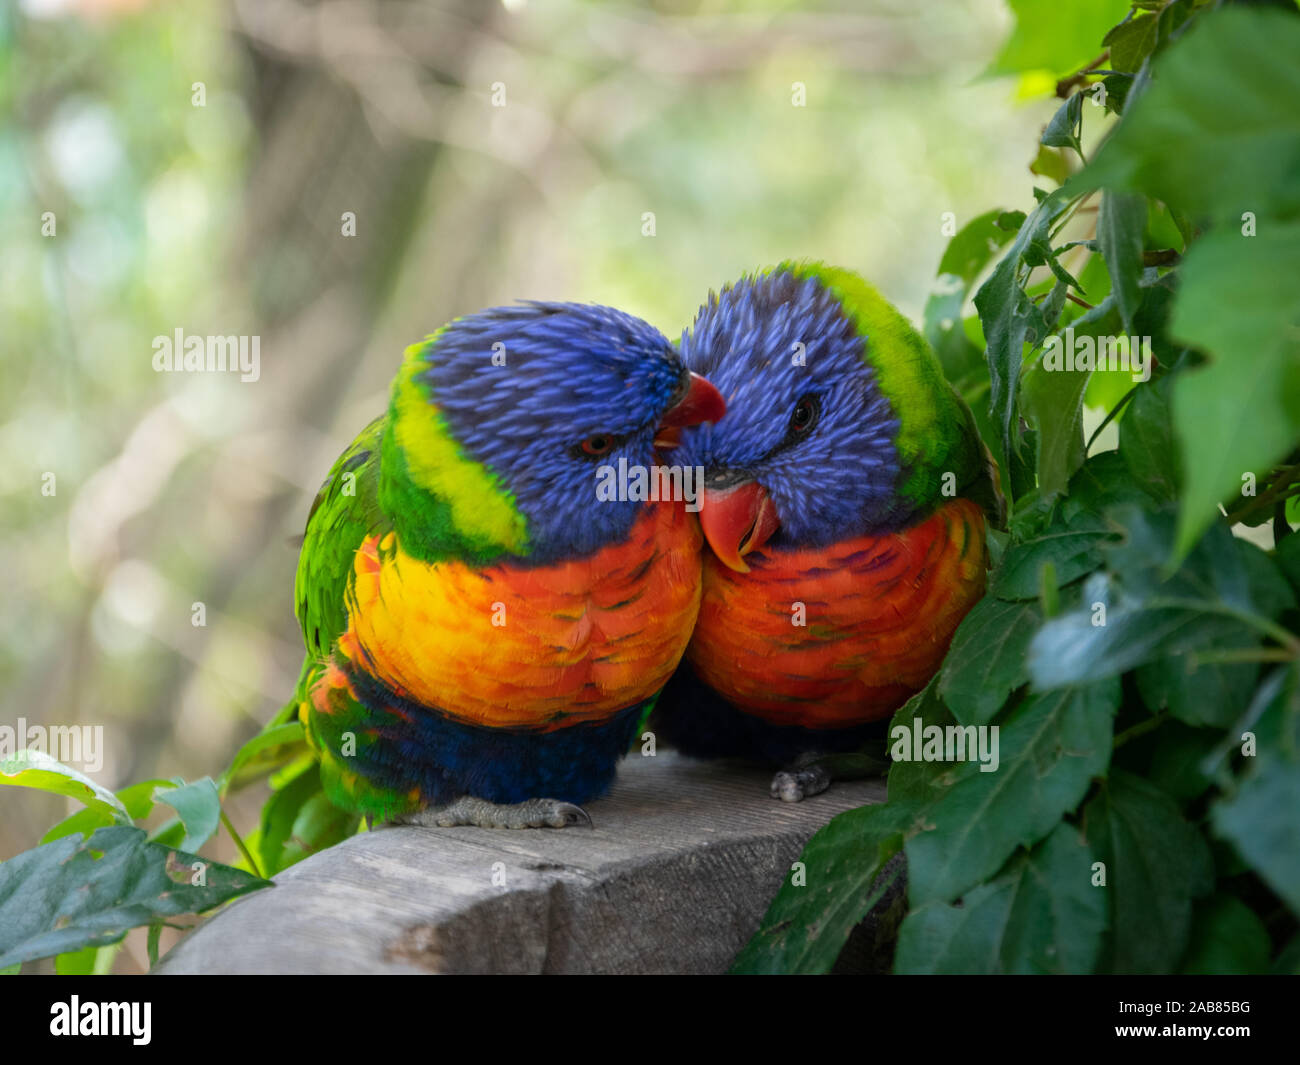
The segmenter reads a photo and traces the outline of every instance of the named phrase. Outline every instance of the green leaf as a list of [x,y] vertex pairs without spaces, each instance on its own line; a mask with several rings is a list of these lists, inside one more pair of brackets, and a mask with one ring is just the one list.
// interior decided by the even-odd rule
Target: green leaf
[[158,964],[160,939],[163,926],[163,922],[157,921],[150,924],[147,935],[147,942],[146,946],[150,969]]
[[1276,562],[1284,575],[1293,591],[1300,594],[1300,535],[1293,534],[1282,539],[1276,546],[1275,551]]
[[1253,610],[1248,572],[1235,538],[1223,523],[1214,526],[1197,545],[1196,551],[1171,575],[1167,575],[1165,565],[1174,533],[1174,519],[1169,510],[1154,510],[1138,505],[1127,504],[1111,507],[1106,517],[1124,531],[1126,539],[1108,548],[1107,565],[1136,594],[1187,600],[1210,612],[1221,604],[1247,613]]
[[[47,843],[75,832],[87,836],[97,828],[117,823],[117,817],[108,807],[94,806],[76,812],[58,823],[41,838],[40,843]],[[180,777],[169,780],[163,779],[148,780],[119,789],[116,794],[133,822],[146,818],[153,806],[153,793],[156,788],[184,784]]]
[[993,718],[1011,693],[1029,678],[1024,654],[1040,622],[1037,606],[1034,602],[1006,602],[987,595],[970,612],[958,627],[943,665],[937,692],[961,724],[986,724]]
[[58,975],[92,975],[95,969],[95,965],[100,948],[95,946],[88,946],[78,950],[61,953],[55,957],[55,970]]
[[1279,897],[1287,903],[1295,914],[1300,915],[1300,763],[1270,751],[1257,755],[1258,763],[1240,784],[1235,795],[1211,806],[1211,819],[1217,834],[1231,842],[1240,854]]
[[1127,504],[1150,507],[1152,502],[1151,497],[1133,482],[1127,474],[1120,456],[1115,450],[1098,453],[1090,458],[1071,480],[1068,494],[1060,500],[1059,508],[1062,519],[1070,523],[1082,514],[1104,513],[1115,507]]
[[1089,973],[1095,964],[1106,922],[1106,893],[1091,884],[1091,855],[1073,827],[1061,823],[1029,853],[1016,855],[996,878],[969,891],[958,906],[936,901],[913,908],[900,929],[895,965],[895,973],[1034,974]]
[[1139,70],[1156,45],[1157,33],[1157,17],[1152,14],[1142,14],[1112,28],[1103,39],[1103,44],[1109,47],[1110,53],[1109,67],[1115,71],[1133,73]]
[[185,827],[185,836],[178,846],[183,850],[194,852],[201,848],[217,830],[221,814],[220,800],[215,782],[208,776],[192,783],[176,787],[160,788],[155,791],[155,799],[175,809]]
[[1045,328],[1050,332],[1055,330],[1061,318],[1070,286],[1068,282],[1058,279],[1042,303],[1042,311]]
[[1080,607],[1045,623],[1032,640],[1026,662],[1035,686],[1049,689],[1119,674],[1168,655],[1179,655],[1199,649],[1258,643],[1261,637],[1251,629],[1246,619],[1260,619],[1250,596],[1246,569],[1231,533],[1221,524],[1214,526],[1173,576],[1165,578],[1161,566],[1174,530],[1171,515],[1150,513],[1128,504],[1111,509],[1110,515],[1127,534],[1127,542],[1104,547],[1108,573],[1098,572],[1087,578]]
[[57,823],[41,837],[40,842],[45,843],[76,833],[86,837],[96,829],[120,822],[120,818],[106,806],[97,805],[76,811],[68,817]]
[[1230,769],[1230,758],[1243,752],[1247,732],[1255,737],[1257,750],[1278,753],[1286,760],[1300,761],[1300,666],[1280,666],[1267,675],[1258,686],[1241,716],[1221,737],[1219,741],[1201,763],[1201,770],[1207,776],[1217,781],[1223,790],[1230,792],[1236,788]]
[[1098,567],[1101,562],[1101,546],[1114,535],[1102,520],[1089,513],[1083,513],[1066,522],[1053,525],[1040,536],[1009,548],[992,581],[992,593],[1001,599],[1033,599],[1039,595],[1039,574],[1043,566],[1049,563],[1055,567],[1057,587],[1065,587]]
[[170,819],[149,834],[150,841],[168,847],[179,847],[186,834],[185,825],[178,816]]
[[1194,647],[1207,646],[1239,632],[1238,625],[1219,615],[1202,615],[1192,606],[1153,606],[1123,595],[1101,572],[1090,576],[1083,588],[1083,606],[1046,622],[1033,639],[1028,654],[1028,668],[1036,688],[1047,689],[1083,683],[1098,677],[1115,676],[1169,653],[1181,653]]
[[1044,147],[1071,147],[1082,155],[1079,135],[1081,131],[1083,94],[1076,91],[1057,110],[1045,129],[1040,142]]
[[852,930],[890,886],[892,878],[877,882],[880,872],[901,847],[905,833],[912,828],[921,808],[916,803],[892,801],[848,811],[837,816],[811,838],[800,857],[806,875],[806,886],[794,886],[794,875],[788,875],[762,920],[759,930],[736,958],[732,973],[829,973]]
[[1059,339],[1049,340],[1043,357],[1024,378],[1026,410],[1039,430],[1040,442],[1037,466],[1039,488],[1046,496],[1064,491],[1070,479],[1085,460],[1085,442],[1082,429],[1084,396],[1086,391],[1099,374],[1091,370],[1074,366],[1063,357],[1068,345],[1077,344],[1083,337],[1092,337],[1100,345],[1099,338],[1113,336],[1120,324],[1114,301],[1109,295],[1084,315],[1074,321]]
[[956,783],[927,811],[925,828],[906,843],[910,903],[950,902],[998,870],[1017,846],[1031,847],[1081,802],[1095,777],[1104,775],[1110,760],[1113,718],[1119,704],[1120,686],[1114,680],[1087,687],[1026,698],[999,729],[997,769],[986,773],[978,761],[961,765]]
[[1007,213],[997,209],[993,209],[973,219],[959,230],[950,240],[939,265],[938,276],[955,275],[968,288],[1002,247],[1012,239],[1014,232],[996,224]]
[[[1115,73],[1101,78],[1104,94],[1100,101],[1108,112],[1118,114],[1124,111],[1129,93],[1133,86],[1135,79],[1131,74]],[[1089,94],[1091,98],[1096,99],[1098,94],[1095,88],[1090,87]]]
[[936,282],[925,307],[925,335],[940,361],[945,377],[964,394],[973,385],[978,387],[985,376],[983,368],[982,348],[971,341],[967,334],[960,310],[965,301],[966,294],[955,275],[942,275]]
[[311,765],[272,794],[263,807],[260,828],[258,862],[264,873],[269,876],[292,864],[284,854],[286,844],[293,832],[294,824],[306,803],[316,794],[323,794],[319,770]]
[[[1009,481],[1012,491],[1007,495],[1008,500],[1018,500],[1026,496],[1037,493],[1035,475],[1038,447],[1038,430],[1032,427],[1022,432],[1019,449],[1013,451],[1006,460],[1009,467]],[[1002,448],[1002,441],[997,438],[996,443],[998,448]],[[995,457],[1002,457],[995,449]]]
[[1271,973],[1278,975],[1300,975],[1300,934],[1296,934],[1282,950],[1272,966]]
[[1145,246],[1154,249],[1170,249],[1176,251],[1185,251],[1187,241],[1172,211],[1164,204],[1158,201],[1148,200],[1148,213]]
[[924,334],[939,358],[948,379],[958,385],[984,370],[981,353],[966,335],[963,326],[963,312],[971,286],[996,253],[1012,239],[1013,233],[995,224],[1003,212],[993,210],[973,219],[952,237],[944,254],[924,312]]
[[[1224,728],[1232,725],[1241,708],[1251,701],[1259,671],[1257,663],[1195,662],[1191,654],[1167,656],[1138,668],[1136,675],[1137,686],[1149,708],[1156,709],[1167,706],[1175,717],[1191,725],[1206,725]],[[1233,543],[1244,567],[1252,601],[1262,618],[1274,619],[1296,601],[1272,560],[1264,551],[1246,541],[1234,538]],[[1241,624],[1234,632],[1224,634],[1209,650],[1215,652],[1250,649],[1259,646],[1260,638],[1256,631]]]
[[272,790],[279,790],[302,773],[306,769],[313,766],[319,769],[320,764],[319,757],[315,752],[308,748],[297,757],[280,768],[269,774],[266,779]]
[[1058,78],[1078,71],[1097,56],[1101,49],[1099,44],[1107,30],[1122,18],[1129,10],[1128,0],[1093,0],[1079,4],[1063,4],[1056,0],[1008,0],[1017,21],[1013,32],[990,68],[990,74],[1004,74],[1043,70]]
[[1148,778],[1150,782],[1180,802],[1187,802],[1204,793],[1213,783],[1202,767],[1203,761],[1217,745],[1220,734],[1213,729],[1193,728],[1176,721],[1163,723],[1156,733],[1156,743],[1152,753]]
[[1070,175],[1071,171],[1069,162],[1063,151],[1051,148],[1040,144],[1036,157],[1030,166],[1030,172],[1054,181],[1059,185],[1063,185]]
[[1228,738],[1229,743],[1235,746],[1241,742],[1241,732],[1254,730],[1260,751],[1271,752],[1289,762],[1300,763],[1300,662],[1273,671],[1259,687],[1255,696],[1259,701],[1248,710],[1239,727],[1233,729]]
[[1098,216],[1097,239],[1104,260],[1112,278],[1112,284],[1125,335],[1135,334],[1134,322],[1141,298],[1139,282],[1143,272],[1143,250],[1148,211],[1146,199],[1142,195],[1108,191],[1102,197]]
[[55,970],[60,975],[106,975],[112,972],[114,962],[122,948],[122,942],[100,947],[93,946],[55,956]]
[[[1258,666],[1252,663],[1195,663],[1190,655],[1183,653],[1158,658],[1139,667],[1135,676],[1138,689],[1145,704],[1153,710],[1167,707],[1173,716],[1191,726],[1228,727],[1250,699],[1258,673]],[[1218,637],[1212,648],[1217,651],[1243,650],[1257,646],[1259,639],[1244,628],[1237,628]]]
[[1183,975],[1268,973],[1271,944],[1266,927],[1257,915],[1239,899],[1225,892],[1198,903],[1194,912],[1190,945],[1179,971]]
[[1023,404],[1025,413],[1038,430],[1040,440],[1037,459],[1037,477],[1040,490],[1046,497],[1065,491],[1070,478],[1083,462],[1085,457],[1082,429],[1083,396],[1092,372],[1088,370],[1050,370],[1041,359],[1023,377]]
[[1151,0],[1146,2],[1136,5],[1158,12],[1157,43],[1153,54],[1159,55],[1175,40],[1180,36],[1182,28],[1196,13],[1196,9],[1207,5],[1210,0]]
[[[87,841],[71,836],[17,855],[0,865],[0,967],[92,946],[101,946],[119,941],[129,929],[150,923],[152,919],[205,911],[229,899],[270,884],[228,867],[149,842],[143,829],[119,825],[98,829]],[[193,885],[195,863],[204,870],[206,886]]]
[[242,746],[221,778],[220,789],[223,793],[231,786],[238,787],[249,778],[263,776],[272,770],[290,761],[306,748],[305,731],[300,721],[293,721],[268,727],[250,739]]
[[994,223],[997,228],[1013,235],[1018,232],[1028,217],[1025,212],[1017,209],[998,213]]
[[1293,105],[1300,96],[1300,19],[1277,12],[1230,7],[1204,15],[1154,63],[1156,75],[1142,98],[1129,102],[1123,120],[1086,168],[1066,185],[1072,193],[1097,187],[1124,188],[1145,193],[1194,214],[1238,221],[1243,210],[1285,218],[1300,212],[1300,182],[1295,180],[1295,168],[1300,157],[1300,109]]
[[1047,331],[1040,310],[1024,291],[1018,276],[1021,261],[1027,257],[1034,261],[1055,261],[1050,242],[1050,226],[1066,209],[1069,200],[1063,188],[1047,195],[1021,227],[1009,249],[973,298],[986,337],[991,386],[990,410],[1000,435],[1004,454],[1011,456],[1014,451],[1013,430],[1024,344],[1028,338],[1041,343]]
[[1140,778],[1113,767],[1107,782],[1098,795],[1085,806],[1083,820],[1094,855],[1105,864],[1106,888],[1110,898],[1111,924],[1104,942],[1100,971],[1119,973],[1167,973],[1174,970],[1186,949],[1190,932],[1193,900],[1210,892],[1213,882],[1213,865],[1210,850],[1200,833],[1184,819],[1177,805],[1166,794]]
[[0,762],[0,784],[32,788],[74,798],[114,822],[129,824],[131,820],[125,807],[113,792],[99,785],[81,773],[64,765],[44,752],[25,749]]
[[308,798],[294,820],[290,835],[281,853],[278,871],[291,865],[325,848],[332,846],[355,833],[360,820],[359,816],[344,810],[330,802],[324,791],[320,790]]
[[1038,600],[1041,612],[1045,619],[1057,616],[1060,612],[1060,587],[1054,563],[1046,561],[1039,568],[1039,589]]
[[1173,409],[1187,481],[1176,549],[1180,558],[1215,516],[1217,503],[1233,495],[1240,501],[1244,474],[1252,471],[1262,482],[1269,467],[1287,454],[1300,438],[1300,284],[1300,223],[1265,227],[1254,237],[1245,237],[1235,230],[1224,230],[1204,236],[1189,250],[1181,270],[1182,281],[1170,328],[1174,336],[1211,354],[1207,367],[1180,374],[1174,386]]
[[[905,800],[927,805],[937,799],[941,793],[953,785],[959,766],[951,763],[899,759],[892,761],[888,773],[888,801]],[[894,737],[898,728],[912,730],[919,719],[922,729],[933,724],[943,728],[956,723],[951,713],[941,702],[937,693],[937,678],[932,678],[928,685],[914,696],[896,712],[890,723],[887,735]]]
[[155,778],[129,785],[119,790],[116,794],[126,808],[132,819],[137,821],[147,817],[154,807],[158,790],[184,786],[185,780],[178,776],[169,779]]
[[1138,386],[1120,428],[1119,453],[1133,479],[1139,483],[1155,498],[1163,502],[1176,500],[1181,476],[1181,463],[1174,439],[1169,395],[1173,378],[1167,376]]

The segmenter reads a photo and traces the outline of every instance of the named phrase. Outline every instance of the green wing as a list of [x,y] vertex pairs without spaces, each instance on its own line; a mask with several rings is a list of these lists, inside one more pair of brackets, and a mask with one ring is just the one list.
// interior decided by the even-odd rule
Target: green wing
[[[300,729],[284,728],[302,719],[301,711],[309,686],[347,624],[345,593],[357,549],[369,534],[386,532],[390,526],[378,502],[379,454],[387,417],[379,417],[366,427],[333,465],[309,512],[295,581],[295,610],[308,648],[294,696],[242,750],[222,778],[222,790],[243,785],[297,761],[310,748],[322,759],[319,743]],[[289,823],[323,798],[321,774],[310,766],[281,783],[262,810],[260,859],[265,875],[272,875],[312,850],[335,843],[356,831],[356,818],[346,816],[325,822],[315,819],[316,833],[304,837],[302,829],[294,827],[294,843],[309,839],[308,850],[290,847],[287,840],[272,830],[273,822]]]
[[336,461],[318,494],[309,513],[295,584],[295,607],[308,652],[304,675],[332,652],[333,644],[347,627],[345,592],[357,549],[368,535],[386,532],[390,526],[378,502],[380,447],[387,418],[381,416],[370,423]]

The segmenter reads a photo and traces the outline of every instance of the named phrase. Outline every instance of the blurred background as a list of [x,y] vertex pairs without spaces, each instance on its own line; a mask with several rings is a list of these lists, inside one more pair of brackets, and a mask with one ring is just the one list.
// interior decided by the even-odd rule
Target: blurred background
[[[616,304],[678,337],[712,287],[785,257],[815,257],[862,271],[917,322],[945,244],[944,211],[962,223],[993,206],[1028,209],[1037,136],[1056,104],[1041,94],[1019,103],[1016,80],[982,77],[1011,27],[1002,0],[879,0],[793,3],[380,0],[17,0],[0,9],[0,527],[7,578],[0,618],[0,723],[102,724],[107,751],[97,781],[113,788],[153,776],[213,776],[291,694],[303,653],[291,604],[297,535],[331,460],[382,407],[403,348],[456,315],[518,298],[560,298]],[[155,373],[153,337],[188,334],[260,336],[261,376]],[[0,860],[32,846],[65,811],[60,800],[22,788],[0,794]],[[238,794],[231,812],[236,825],[251,827],[264,794]],[[227,861],[235,852],[224,832],[208,852]]]

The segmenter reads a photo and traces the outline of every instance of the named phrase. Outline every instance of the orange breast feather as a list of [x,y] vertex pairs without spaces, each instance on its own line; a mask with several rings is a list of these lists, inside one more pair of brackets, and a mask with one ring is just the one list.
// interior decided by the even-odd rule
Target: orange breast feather
[[534,569],[506,563],[477,569],[458,562],[423,563],[405,554],[393,534],[368,539],[357,553],[348,601],[349,627],[338,643],[340,651],[396,692],[462,721],[499,727],[559,728],[580,722],[600,720],[649,698],[663,686],[683,655],[700,603],[700,536],[697,520],[678,503],[649,505],[625,543],[608,547],[585,559]]
[[742,709],[776,724],[796,724],[812,728],[842,728],[887,716],[929,680],[941,662],[957,625],[983,593],[987,566],[984,519],[979,507],[966,500],[953,500],[921,524],[898,533],[866,537],[822,548],[750,555],[750,573],[737,574],[706,552],[700,617],[687,655],[702,679]]

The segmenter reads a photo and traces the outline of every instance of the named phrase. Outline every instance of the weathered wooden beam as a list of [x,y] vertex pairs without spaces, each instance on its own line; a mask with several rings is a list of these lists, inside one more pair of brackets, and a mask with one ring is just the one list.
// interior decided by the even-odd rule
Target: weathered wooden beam
[[361,834],[278,875],[277,886],[240,900],[185,938],[158,966],[161,973],[689,973],[725,971],[752,932],[809,836],[842,810],[885,799],[884,780],[836,784],[829,792],[792,805],[768,797],[769,773],[728,765],[706,764],[662,753],[656,757],[629,757],[609,798],[589,805],[595,829],[527,830],[385,828]]

